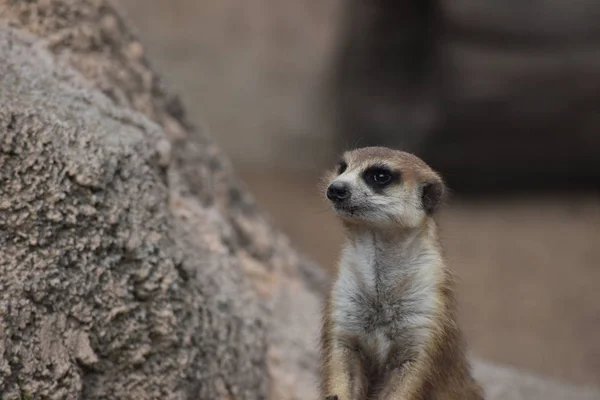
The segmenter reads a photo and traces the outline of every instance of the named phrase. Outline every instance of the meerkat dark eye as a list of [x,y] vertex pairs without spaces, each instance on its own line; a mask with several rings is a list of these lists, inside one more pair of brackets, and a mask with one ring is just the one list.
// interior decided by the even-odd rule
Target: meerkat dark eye
[[373,166],[366,169],[363,174],[363,178],[367,185],[375,190],[384,188],[392,183],[400,180],[400,174],[397,172],[391,170],[387,167],[383,166]]
[[338,163],[337,171],[338,175],[339,175],[345,172],[347,168],[347,163],[343,160]]
[[381,185],[384,185],[388,183],[391,179],[391,175],[389,172],[385,171],[380,171],[373,173],[373,181]]

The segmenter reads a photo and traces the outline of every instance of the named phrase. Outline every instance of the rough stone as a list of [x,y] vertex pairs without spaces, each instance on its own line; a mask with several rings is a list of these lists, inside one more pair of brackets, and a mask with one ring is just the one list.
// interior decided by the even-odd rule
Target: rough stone
[[[26,394],[46,399],[109,398],[265,398],[267,391],[266,343],[267,313],[244,277],[240,263],[230,252],[219,233],[226,220],[217,209],[200,207],[194,199],[179,198],[176,209],[169,201],[177,197],[179,186],[171,185],[155,148],[166,138],[162,128],[140,114],[120,107],[90,85],[76,72],[56,63],[51,54],[34,40],[13,29],[4,27],[0,32],[0,74],[3,78],[0,93],[0,165],[2,209],[0,213],[0,241],[2,248],[0,286],[0,308],[4,311],[0,361],[0,390],[8,399]],[[193,218],[186,218],[180,209],[193,209]],[[201,223],[212,212],[213,223]],[[211,237],[222,247],[210,247]]]

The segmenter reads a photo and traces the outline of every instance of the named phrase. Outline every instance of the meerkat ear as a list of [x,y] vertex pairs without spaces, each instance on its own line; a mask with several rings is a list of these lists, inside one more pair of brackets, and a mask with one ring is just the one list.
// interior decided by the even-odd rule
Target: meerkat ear
[[439,207],[443,201],[444,196],[445,192],[445,187],[442,181],[432,181],[430,182],[426,182],[422,187],[422,195],[421,193],[422,206],[427,215],[432,215]]

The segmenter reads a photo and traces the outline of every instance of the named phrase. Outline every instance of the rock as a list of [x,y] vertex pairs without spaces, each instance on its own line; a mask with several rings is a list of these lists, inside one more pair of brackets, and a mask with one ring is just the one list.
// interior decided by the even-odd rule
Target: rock
[[[35,398],[202,398],[229,396],[240,398],[265,398],[268,389],[266,347],[268,313],[242,274],[239,262],[224,245],[217,251],[208,248],[210,238],[223,242],[218,232],[225,219],[221,217],[206,225],[200,221],[210,210],[180,195],[180,206],[197,211],[189,220],[172,211],[168,200],[177,197],[184,187],[170,184],[155,149],[167,137],[160,127],[140,114],[116,107],[111,100],[91,87],[78,73],[55,63],[53,56],[26,35],[8,27],[0,30],[0,73],[3,77],[0,116],[2,198],[7,204],[0,217],[2,253],[2,268],[0,302],[4,317],[2,365],[9,365],[0,375],[0,387],[4,393],[29,393]],[[72,331],[78,331],[75,347],[68,347]]]

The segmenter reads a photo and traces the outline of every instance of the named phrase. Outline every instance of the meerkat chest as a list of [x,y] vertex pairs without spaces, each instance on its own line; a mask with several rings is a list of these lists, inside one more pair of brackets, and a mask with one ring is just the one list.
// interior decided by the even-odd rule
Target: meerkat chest
[[374,265],[366,264],[343,269],[334,285],[332,296],[333,317],[335,329],[339,335],[358,338],[360,346],[372,354],[377,354],[380,360],[385,360],[392,347],[412,346],[426,340],[430,323],[435,309],[435,295],[433,286],[427,278],[413,274],[399,273],[397,269],[385,272],[385,267],[378,271]]

